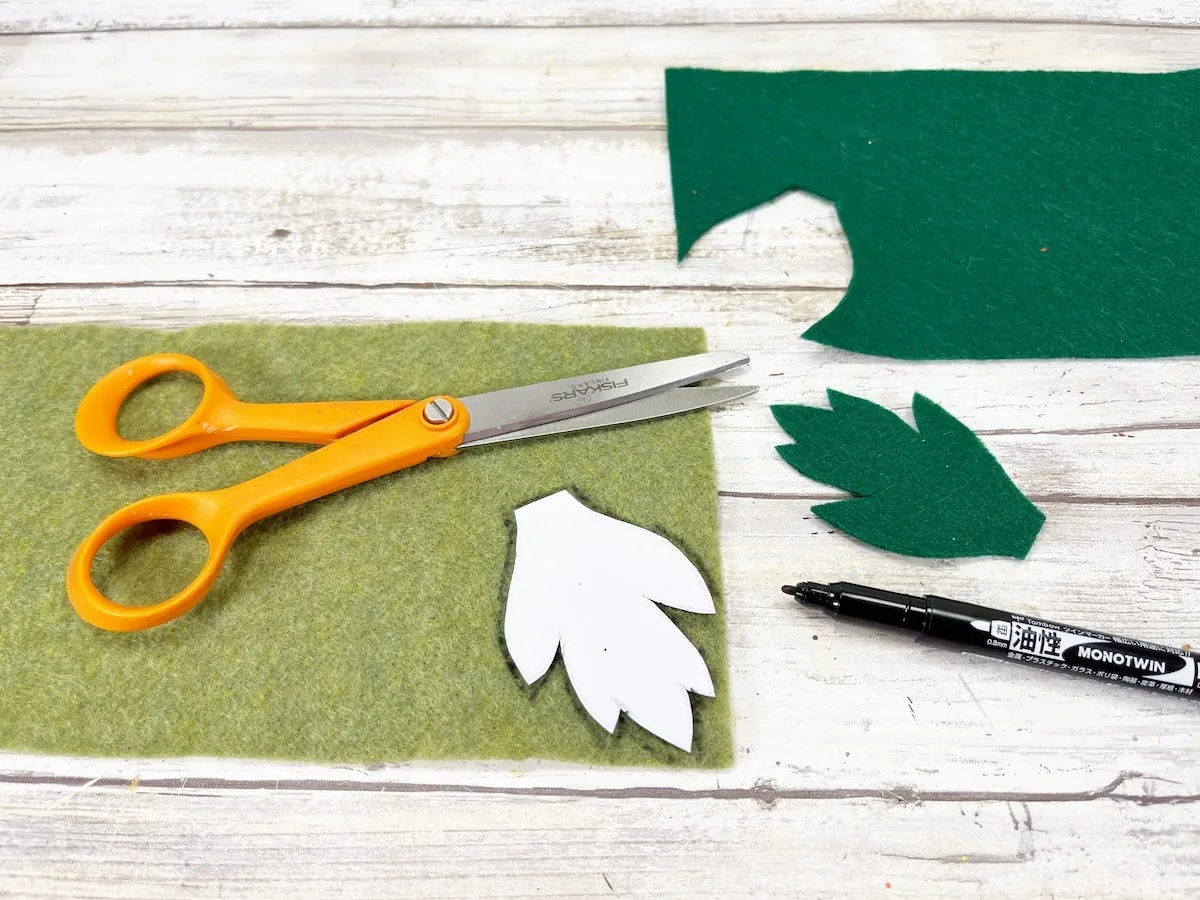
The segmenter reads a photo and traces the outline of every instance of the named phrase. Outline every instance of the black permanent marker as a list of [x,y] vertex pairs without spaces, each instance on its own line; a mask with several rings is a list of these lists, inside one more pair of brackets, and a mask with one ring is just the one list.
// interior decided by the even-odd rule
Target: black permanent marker
[[1131,685],[1197,697],[1200,655],[1152,643],[1107,634],[935,596],[914,596],[843,582],[828,585],[806,582],[782,588],[802,603],[822,607],[831,614],[870,621],[917,633],[919,639],[927,638],[947,642],[978,653]]

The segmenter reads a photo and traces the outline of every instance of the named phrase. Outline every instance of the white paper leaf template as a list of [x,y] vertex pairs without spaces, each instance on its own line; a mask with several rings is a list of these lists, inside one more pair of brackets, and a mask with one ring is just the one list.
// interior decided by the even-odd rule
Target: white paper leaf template
[[685,751],[692,750],[693,720],[689,691],[711,697],[716,693],[702,655],[655,603],[694,613],[715,614],[713,599],[699,571],[676,546],[655,533],[591,510],[565,490],[516,509],[517,534],[515,563],[507,599],[504,629],[506,646],[523,679],[531,685],[547,673],[560,646],[571,687],[588,713],[611,734],[622,710],[644,728]]

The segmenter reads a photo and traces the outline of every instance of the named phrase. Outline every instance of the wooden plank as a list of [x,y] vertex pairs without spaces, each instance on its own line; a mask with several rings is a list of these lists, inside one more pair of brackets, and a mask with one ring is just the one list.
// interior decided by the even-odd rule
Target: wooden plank
[[806,579],[856,581],[919,594],[934,593],[1176,645],[1185,640],[1200,645],[1200,620],[1195,613],[1195,586],[1200,575],[1200,509],[1043,504],[1048,520],[1027,560],[988,559],[936,561],[899,557],[857,544],[807,516],[803,503],[724,498],[721,518],[737,743],[759,777],[786,777],[826,786],[856,782],[865,767],[881,767],[876,784],[952,787],[1013,784],[1054,791],[1096,785],[1129,770],[1167,779],[1190,791],[1197,782],[1190,748],[1200,733],[1193,702],[956,654],[914,644],[908,636],[876,634],[854,622],[840,623],[801,608],[780,592],[780,585]]
[[568,799],[323,792],[189,791],[32,786],[0,792],[0,878],[16,896],[174,899],[215,893],[227,898],[383,896],[428,897],[731,897],[768,895],[889,898],[982,895],[990,897],[1077,896],[1108,898],[1143,896],[1151,872],[1156,895],[1188,896],[1200,858],[1200,833],[1193,802],[1154,806],[1107,798],[1075,803],[957,800],[916,803],[871,799],[778,801],[768,806],[754,800]]
[[742,217],[713,231],[683,266],[676,266],[665,140],[663,133],[494,131],[449,134],[390,132],[79,132],[9,133],[0,144],[0,188],[6,212],[0,232],[0,269],[5,283],[124,282],[155,280],[316,281],[342,283],[642,284],[748,286],[755,284],[845,286],[850,274],[849,257],[831,204],[795,193],[752,213],[753,235]]
[[86,128],[265,129],[378,128],[664,128],[663,69],[679,65],[774,70],[797,68],[879,70],[903,68],[1036,69],[1085,69],[1160,72],[1200,66],[1200,45],[1192,30],[998,23],[986,25],[951,23],[892,24],[856,23],[819,26],[523,29],[365,29],[145,32],[0,38],[0,60],[4,89],[0,102],[0,130]]
[[359,324],[381,321],[472,319],[645,327],[684,324],[706,327],[712,348],[749,351],[752,365],[736,381],[762,386],[753,400],[713,414],[721,489],[732,492],[792,494],[814,499],[839,496],[838,492],[803,479],[774,455],[772,448],[786,439],[769,414],[770,403],[824,404],[827,386],[869,398],[910,419],[912,392],[923,391],[979,432],[1018,485],[1035,499],[1168,500],[1200,497],[1192,450],[1200,401],[1200,366],[1191,360],[1133,361],[1044,361],[909,363],[838,353],[798,338],[806,322],[815,320],[837,300],[836,292],[745,291],[736,293],[647,290],[630,291],[472,288],[316,289],[154,286],[101,288],[0,288],[0,306],[23,316],[37,303],[30,320],[42,325],[90,322],[173,328],[215,321],[260,321]]
[[842,0],[757,0],[740,4],[697,3],[684,0],[605,2],[598,0],[543,0],[478,3],[471,0],[414,0],[400,4],[391,0],[348,0],[335,6],[315,0],[212,0],[175,0],[167,4],[141,0],[105,0],[101,3],[82,4],[74,0],[5,0],[0,5],[0,30],[17,33],[144,29],[348,26],[511,26],[652,25],[825,22],[849,18],[872,21],[991,21],[1100,22],[1133,25],[1200,25],[1195,7],[1186,0],[1165,0],[1151,4],[1138,0],[975,0],[857,0],[849,10]]
[[710,288],[734,295],[747,288],[845,288],[851,273],[851,255],[831,203],[796,192],[723,223],[703,238],[682,265],[677,263],[664,134],[648,132],[547,132],[533,131],[452,133],[354,132],[15,132],[0,141],[0,187],[6,210],[0,233],[0,270],[6,285],[165,282],[308,282],[354,286],[443,284]]
[[368,769],[199,760],[122,762],[0,755],[0,772],[58,776],[144,778],[245,780],[264,787],[282,778],[298,788],[317,780],[379,786],[453,784],[508,789],[579,789],[669,786],[686,789],[751,788],[766,781],[779,790],[887,791],[904,795],[932,791],[1086,793],[1123,778],[1129,791],[1150,796],[1200,793],[1200,773],[1193,764],[1200,726],[1191,700],[959,654],[800,608],[779,587],[803,579],[858,581],[920,594],[931,592],[1174,645],[1200,642],[1194,587],[1200,579],[1200,508],[1045,503],[1048,520],[1028,559],[924,560],[894,556],[856,543],[810,519],[803,502],[723,497],[719,503],[737,766],[731,771],[619,770],[509,762],[486,765],[411,765]]

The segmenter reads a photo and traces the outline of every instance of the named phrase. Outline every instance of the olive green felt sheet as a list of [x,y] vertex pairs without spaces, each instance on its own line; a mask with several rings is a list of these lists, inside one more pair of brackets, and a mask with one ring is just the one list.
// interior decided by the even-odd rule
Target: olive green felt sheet
[[834,201],[853,256],[853,278],[839,306],[805,332],[809,340],[866,353],[910,359],[970,358],[1141,357],[1200,355],[1200,70],[1169,73],[908,71],[759,73],[677,69],[666,72],[667,120],[679,257],[715,224],[796,189]]
[[[191,614],[157,629],[129,634],[101,632],[78,619],[64,595],[64,569],[74,547],[106,514],[135,499],[161,492],[215,488],[254,476],[307,452],[301,445],[235,443],[171,461],[115,460],[92,456],[75,439],[71,423],[79,401],[93,381],[124,360],[160,350],[193,354],[224,376],[239,398],[256,401],[417,398],[440,392],[462,395],[703,351],[705,338],[699,329],[629,329],[443,323],[362,327],[210,326],[179,332],[86,327],[0,329],[0,749],[131,757],[227,756],[363,762],[447,758],[550,758],[610,764],[725,766],[732,757],[718,545],[715,477],[708,414],[700,412],[642,424],[474,449],[358,486],[264,521],[239,538],[213,591]],[[717,689],[716,699],[692,696],[697,740],[689,756],[623,719],[612,737],[579,710],[558,663],[544,682],[528,689],[510,666],[502,639],[503,601],[511,558],[514,508],[567,486],[596,509],[669,536],[700,568],[716,594],[717,617],[666,611],[703,653]],[[206,549],[198,531],[180,528],[116,539],[97,562],[97,583],[119,602],[151,602],[178,590],[198,570]],[[198,383],[182,376],[163,378],[133,395],[122,412],[121,430],[128,437],[149,436],[184,418],[199,395]]]

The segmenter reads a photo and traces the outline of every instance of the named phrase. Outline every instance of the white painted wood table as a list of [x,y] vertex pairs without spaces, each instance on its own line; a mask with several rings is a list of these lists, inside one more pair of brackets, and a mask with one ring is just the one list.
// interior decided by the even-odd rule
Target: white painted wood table
[[[849,249],[828,204],[796,194],[724,225],[703,240],[683,267],[674,263],[661,70],[675,64],[774,69],[932,67],[1169,70],[1200,65],[1200,5],[1193,0],[758,0],[749,4],[630,0],[343,0],[0,0],[0,320],[19,328],[94,321],[173,327],[208,321],[356,322],[474,318],[535,322],[705,326],[712,347],[750,351],[758,399],[715,415],[737,764],[721,772],[590,769],[525,761],[353,768],[222,760],[102,760],[0,755],[0,894],[16,896],[544,896],[1117,897],[1195,894],[1200,868],[1198,710],[1187,701],[1093,684],[864,634],[795,607],[778,589],[798,577],[845,578],[1010,605],[1027,612],[1171,643],[1200,639],[1200,360],[906,364],[836,352],[799,340],[801,330],[837,303],[852,270]],[[918,388],[974,427],[1049,519],[1028,560],[916,561],[872,551],[819,525],[807,508],[835,492],[800,478],[774,456],[769,402],[819,402],[830,385],[905,410]]]

